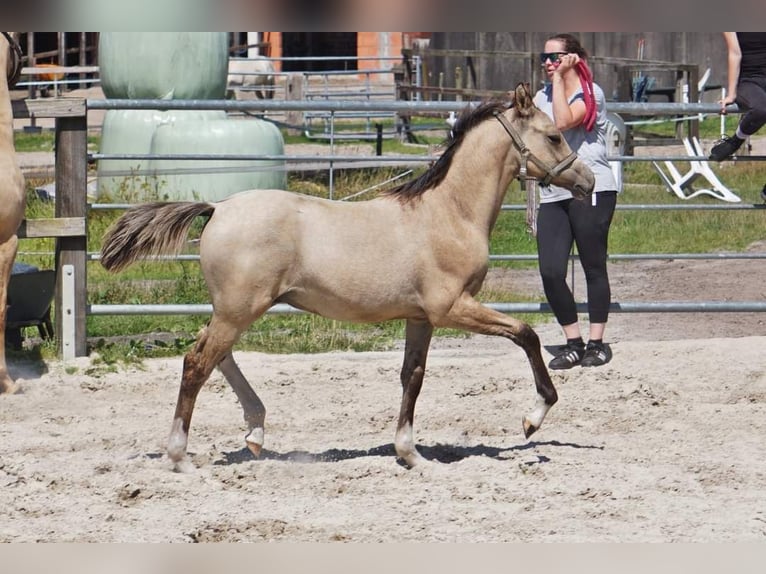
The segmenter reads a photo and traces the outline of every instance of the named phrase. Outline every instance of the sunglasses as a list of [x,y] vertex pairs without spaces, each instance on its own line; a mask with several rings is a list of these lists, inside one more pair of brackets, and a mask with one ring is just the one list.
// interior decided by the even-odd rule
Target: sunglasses
[[548,60],[554,64],[560,60],[561,56],[566,55],[567,52],[562,52],[544,52],[540,53],[540,60],[543,65]]

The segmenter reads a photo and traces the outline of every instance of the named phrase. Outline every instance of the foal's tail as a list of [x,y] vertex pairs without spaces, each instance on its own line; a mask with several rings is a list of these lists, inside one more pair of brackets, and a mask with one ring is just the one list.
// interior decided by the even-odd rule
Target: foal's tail
[[103,267],[110,271],[119,271],[133,263],[139,258],[162,255],[175,255],[179,253],[187,237],[189,229],[197,216],[211,216],[215,208],[214,204],[203,202],[153,202],[131,208],[118,219],[105,234],[103,241],[100,260]]

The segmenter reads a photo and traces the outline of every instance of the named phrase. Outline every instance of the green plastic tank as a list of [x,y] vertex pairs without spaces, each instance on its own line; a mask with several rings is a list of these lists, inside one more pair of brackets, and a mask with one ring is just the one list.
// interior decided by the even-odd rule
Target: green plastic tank
[[[224,32],[105,32],[100,34],[99,53],[100,75],[105,97],[112,99],[225,99],[228,63],[228,34]],[[285,152],[282,135],[273,124],[259,119],[230,119],[224,111],[167,110],[108,110],[104,119],[100,149],[104,154],[220,154],[281,155]],[[130,160],[109,159],[99,160],[97,194],[100,199],[135,202],[163,199],[184,199],[219,200],[246,188],[283,188],[287,185],[283,161],[248,161]]]
[[223,99],[226,93],[228,62],[228,34],[224,32],[101,32],[99,39],[99,61],[101,84],[106,97],[114,99]]
[[[287,186],[283,160],[237,160],[233,161],[211,160],[166,160],[158,159],[149,161],[149,169],[156,181],[161,182],[161,197],[173,200],[197,200],[218,201],[242,190],[253,189],[283,189]],[[190,119],[172,124],[162,124],[156,129],[151,146],[151,154],[170,154],[284,155],[283,135],[272,123],[258,119],[228,119],[223,120]]]

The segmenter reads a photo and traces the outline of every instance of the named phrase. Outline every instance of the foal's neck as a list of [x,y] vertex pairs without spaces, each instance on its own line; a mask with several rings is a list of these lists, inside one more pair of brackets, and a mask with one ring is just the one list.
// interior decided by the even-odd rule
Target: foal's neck
[[455,200],[464,214],[480,225],[485,225],[489,231],[494,224],[509,185],[519,170],[518,154],[514,153],[512,140],[498,121],[489,120],[469,134],[456,155],[445,182],[452,191]]

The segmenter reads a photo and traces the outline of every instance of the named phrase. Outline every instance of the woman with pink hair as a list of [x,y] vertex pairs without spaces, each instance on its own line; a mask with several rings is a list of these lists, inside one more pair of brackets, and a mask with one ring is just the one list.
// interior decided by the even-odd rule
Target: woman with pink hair
[[[587,53],[576,37],[570,34],[559,34],[548,39],[539,58],[549,81],[535,94],[535,105],[549,115],[572,149],[593,171],[596,183],[591,199],[575,200],[569,191],[555,186],[540,186],[540,205],[537,226],[539,268],[546,297],[567,339],[567,344],[548,365],[552,369],[568,369],[578,365],[588,367],[605,365],[611,358],[611,351],[603,340],[611,299],[611,293],[607,270],[608,234],[616,204],[618,188],[607,158],[605,97],[601,88],[595,83],[587,63]],[[589,340],[586,346],[581,335],[575,299],[566,281],[568,261],[573,244],[577,245],[578,255],[586,277],[589,323]]]

